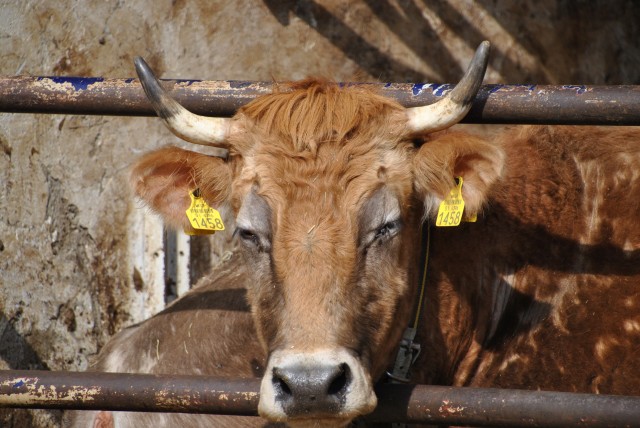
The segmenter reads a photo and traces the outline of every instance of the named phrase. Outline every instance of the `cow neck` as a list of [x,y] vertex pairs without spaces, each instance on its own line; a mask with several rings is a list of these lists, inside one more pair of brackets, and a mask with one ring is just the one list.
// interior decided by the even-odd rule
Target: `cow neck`
[[420,235],[421,243],[420,248],[424,248],[424,265],[422,268],[422,277],[418,301],[415,305],[415,315],[413,319],[413,323],[405,329],[392,370],[385,372],[391,383],[409,383],[409,370],[417,359],[421,350],[420,344],[414,342],[422,309],[425,289],[430,248],[430,239],[431,231],[428,223],[425,227],[423,223],[420,228]]

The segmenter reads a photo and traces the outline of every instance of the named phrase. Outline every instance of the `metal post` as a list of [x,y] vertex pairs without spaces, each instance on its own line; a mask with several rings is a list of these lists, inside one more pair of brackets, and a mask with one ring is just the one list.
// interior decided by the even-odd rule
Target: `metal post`
[[[462,123],[523,124],[565,124],[640,125],[640,86],[528,85],[483,85],[480,90],[469,113]],[[0,77],[0,112],[64,114],[154,116],[155,114],[147,100],[137,79],[116,79],[69,77],[41,77],[17,76],[13,77]],[[212,81],[186,80],[165,80],[163,84],[173,97],[190,110],[199,114],[213,116],[231,116],[240,107],[258,96],[270,93],[275,84],[268,82]],[[370,87],[408,107],[433,103],[447,93],[453,86],[445,84],[345,83]]]
[[[228,379],[204,376],[123,374],[90,372],[0,371],[0,407],[75,409],[84,410],[117,410],[220,414],[256,416],[259,397],[259,379]],[[376,388],[379,404],[374,413],[365,417],[367,421],[420,423],[483,426],[534,427],[560,427],[579,426],[602,427],[640,427],[640,397],[478,388],[463,388],[417,385],[384,384]]]

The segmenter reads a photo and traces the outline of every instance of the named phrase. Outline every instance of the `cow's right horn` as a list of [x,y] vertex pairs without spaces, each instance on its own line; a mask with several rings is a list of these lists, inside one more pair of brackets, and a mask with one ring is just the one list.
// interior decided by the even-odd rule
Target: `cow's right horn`
[[230,119],[226,118],[209,117],[197,115],[188,111],[172,98],[168,94],[161,85],[149,66],[141,57],[135,57],[134,62],[136,70],[146,94],[158,115],[172,132],[180,138],[191,143],[224,148],[228,148],[227,138],[230,127]]
[[488,63],[490,45],[489,41],[484,41],[479,46],[465,74],[457,85],[442,99],[432,104],[424,106],[409,108],[407,110],[408,127],[411,133],[415,134],[432,132],[448,128],[463,119],[470,109],[474,98],[481,85]]

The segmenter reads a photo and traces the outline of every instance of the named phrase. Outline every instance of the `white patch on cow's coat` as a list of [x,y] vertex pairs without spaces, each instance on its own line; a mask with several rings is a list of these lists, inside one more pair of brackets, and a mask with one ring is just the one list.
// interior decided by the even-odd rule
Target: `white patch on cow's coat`
[[593,393],[598,394],[600,394],[599,385],[604,381],[604,377],[602,375],[598,375],[592,380],[591,385]]
[[149,351],[146,351],[143,356],[139,360],[138,367],[137,371],[144,373],[152,373],[158,362],[158,358],[156,354],[150,355]]
[[125,365],[126,359],[123,355],[123,351],[117,349],[110,353],[107,357],[104,364],[106,372],[121,372]]
[[599,339],[596,343],[595,349],[595,353],[599,360],[604,360],[605,355],[607,351],[607,344],[601,339]]
[[511,364],[521,363],[524,359],[518,354],[512,354],[507,358],[503,361],[499,368],[499,371],[503,371],[507,369]]
[[104,371],[109,372],[129,372],[133,371],[141,373],[152,373],[157,363],[154,350],[152,357],[149,350],[145,351],[142,356],[138,356],[134,361],[126,354],[127,350],[116,349],[106,357],[104,364]]
[[628,333],[632,333],[636,334],[640,333],[640,323],[636,320],[632,319],[628,319],[623,322],[624,330]]
[[431,218],[436,216],[440,205],[442,203],[443,199],[432,193],[426,195],[423,201],[424,208],[424,212],[422,220],[424,222],[428,221]]
[[568,335],[571,333],[562,320],[563,315],[565,318],[571,306],[580,306],[582,303],[576,292],[576,284],[574,280],[569,278],[564,278],[557,281],[558,288],[558,292],[551,298],[549,302],[552,308],[551,319],[556,328],[563,333]]
[[624,256],[628,259],[634,257],[632,252],[638,249],[639,249],[638,245],[628,238],[626,238],[622,248],[625,252]]
[[612,347],[619,345],[619,341],[613,337],[600,337],[596,343],[594,347],[594,352],[597,358],[602,361],[606,361],[607,357],[607,353],[609,352]]
[[583,203],[583,210],[585,214],[586,224],[586,228],[585,235],[580,237],[580,244],[590,244],[593,238],[593,234],[599,230],[600,224],[599,210],[603,201],[603,188],[606,184],[607,177],[602,174],[596,161],[581,161],[574,157],[574,159],[585,187]]
[[[140,417],[137,413],[123,412],[112,412],[113,417],[114,421],[114,427],[118,428],[122,427],[131,428],[140,426]],[[171,425],[169,424],[171,416],[168,414],[156,413],[158,414],[154,414],[153,421],[153,428],[171,428]]]

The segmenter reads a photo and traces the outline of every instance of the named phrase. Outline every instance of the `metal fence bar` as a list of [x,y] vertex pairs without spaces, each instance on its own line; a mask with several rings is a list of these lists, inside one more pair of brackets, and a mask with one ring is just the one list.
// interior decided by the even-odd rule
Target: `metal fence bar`
[[[256,415],[259,396],[259,379],[233,379],[199,376],[172,375],[168,376],[87,372],[0,371],[0,407],[73,409],[86,410],[111,410],[150,411],[239,415]],[[548,427],[588,426],[593,427],[640,427],[640,397],[476,388],[462,388],[416,385],[385,384],[375,388],[380,402],[374,413],[364,418],[369,421],[472,425],[477,426]]]
[[[530,85],[483,85],[480,90],[472,108],[463,123],[579,124],[622,125],[640,125],[640,86]],[[110,79],[86,77],[44,77],[16,76],[12,77],[0,77],[0,112],[64,114],[150,116],[155,115],[143,92],[137,79]],[[198,114],[214,116],[230,116],[241,106],[258,96],[272,92],[274,84],[268,82],[175,80],[165,80],[163,84],[176,99],[190,110]],[[390,84],[356,83],[370,87],[408,107],[433,103],[449,91],[454,85],[397,83]]]
[[174,375],[167,376],[136,374],[89,372],[19,371],[0,371],[0,407],[64,409],[95,410],[122,410],[141,411],[224,414],[229,415],[257,415],[257,408],[259,397],[259,379],[232,379],[198,376]]

